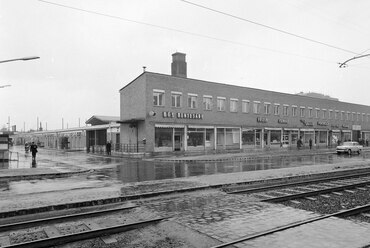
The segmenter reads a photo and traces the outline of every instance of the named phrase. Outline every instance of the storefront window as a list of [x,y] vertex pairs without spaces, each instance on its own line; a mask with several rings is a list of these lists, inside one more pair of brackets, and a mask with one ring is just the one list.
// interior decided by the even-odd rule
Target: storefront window
[[189,128],[188,131],[188,137],[187,141],[188,147],[194,146],[192,147],[200,146],[204,146],[204,128]]
[[281,140],[281,131],[279,130],[271,130],[270,133],[270,143],[271,145],[275,145],[279,144],[280,146]]
[[171,148],[171,150],[173,146],[172,142],[173,132],[173,128],[155,128],[155,147],[159,147],[157,148],[164,147]]
[[255,134],[254,130],[246,130],[242,132],[242,145],[254,145],[255,143]]

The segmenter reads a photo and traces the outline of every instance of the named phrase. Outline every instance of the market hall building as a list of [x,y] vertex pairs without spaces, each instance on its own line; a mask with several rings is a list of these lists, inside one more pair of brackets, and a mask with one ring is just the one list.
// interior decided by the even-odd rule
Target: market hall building
[[135,79],[120,90],[120,121],[121,143],[143,145],[145,152],[195,151],[235,149],[295,147],[300,137],[307,147],[310,138],[314,146],[319,147],[335,146],[340,142],[353,140],[365,142],[370,139],[370,106],[343,102],[333,98],[320,98],[297,94],[289,94],[187,78],[186,54],[176,52],[172,56],[171,75],[149,72],[145,71]]

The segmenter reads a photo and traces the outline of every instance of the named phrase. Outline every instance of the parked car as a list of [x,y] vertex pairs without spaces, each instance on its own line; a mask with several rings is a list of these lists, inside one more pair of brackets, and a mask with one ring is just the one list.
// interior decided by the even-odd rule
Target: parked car
[[348,153],[349,155],[356,152],[359,154],[360,154],[363,148],[364,147],[357,142],[344,142],[342,145],[338,146],[337,146],[336,150],[337,154],[344,153]]

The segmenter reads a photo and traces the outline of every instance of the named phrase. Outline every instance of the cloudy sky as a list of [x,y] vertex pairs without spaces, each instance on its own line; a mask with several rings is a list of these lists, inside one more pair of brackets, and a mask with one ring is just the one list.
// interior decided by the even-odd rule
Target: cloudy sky
[[60,129],[64,119],[64,128],[83,126],[85,121],[93,115],[119,116],[119,89],[141,74],[143,65],[151,72],[170,74],[171,54],[177,51],[187,53],[188,77],[198,79],[294,94],[301,92],[318,92],[338,98],[342,101],[370,105],[370,56],[350,61],[345,68],[339,68],[339,63],[351,58],[370,53],[370,1],[366,0],[191,0],[46,0],[0,0],[0,61],[29,56],[40,56],[38,60],[0,63],[0,86],[10,84],[12,87],[0,88],[0,128],[7,126],[8,120],[20,130],[36,129],[37,119],[48,129]]

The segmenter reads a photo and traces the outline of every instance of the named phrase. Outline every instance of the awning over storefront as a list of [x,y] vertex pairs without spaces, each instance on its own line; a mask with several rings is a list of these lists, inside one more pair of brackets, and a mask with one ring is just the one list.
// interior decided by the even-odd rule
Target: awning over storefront
[[284,128],[284,131],[299,131],[299,129],[297,128]]
[[332,130],[332,132],[341,132],[341,130]]
[[300,129],[300,131],[307,132],[313,132],[316,130],[312,129]]
[[214,129],[214,126],[208,126],[194,125],[189,125],[188,128],[201,128],[210,129]]
[[178,124],[155,124],[155,127],[158,128],[184,128],[185,126],[186,125]]
[[351,130],[342,130],[342,132],[351,133],[353,131]]
[[281,128],[273,128],[267,127],[263,129],[268,130],[275,130],[280,131],[283,129]]

